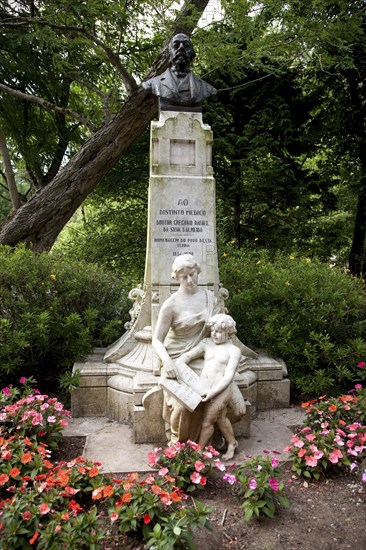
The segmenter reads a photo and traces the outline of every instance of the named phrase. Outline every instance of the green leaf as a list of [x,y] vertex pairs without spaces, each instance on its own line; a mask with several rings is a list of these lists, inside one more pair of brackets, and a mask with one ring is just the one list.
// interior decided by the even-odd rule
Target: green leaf
[[280,504],[285,508],[289,508],[291,505],[290,500],[286,497],[282,495],[278,495],[277,497]]
[[253,514],[253,510],[252,508],[248,508],[245,512],[244,516],[244,520],[247,521],[248,521],[252,518]]

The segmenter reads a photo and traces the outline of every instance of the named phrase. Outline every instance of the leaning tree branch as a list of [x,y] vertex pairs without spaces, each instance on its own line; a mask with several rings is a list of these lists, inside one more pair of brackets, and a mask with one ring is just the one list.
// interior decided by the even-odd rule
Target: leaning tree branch
[[93,131],[93,132],[97,130],[97,127],[90,121],[85,117],[76,112],[69,109],[60,107],[44,99],[34,95],[25,93],[10,87],[4,84],[0,83],[0,89],[8,93],[13,96],[41,106],[48,110],[52,110],[80,121],[83,124]]

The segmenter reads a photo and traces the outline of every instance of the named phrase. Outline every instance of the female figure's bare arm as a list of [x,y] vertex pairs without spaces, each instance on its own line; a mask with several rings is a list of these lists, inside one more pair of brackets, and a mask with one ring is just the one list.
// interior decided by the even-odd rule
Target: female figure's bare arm
[[174,315],[174,304],[173,300],[169,299],[162,305],[159,315],[155,331],[152,340],[152,345],[155,351],[161,360],[166,374],[170,378],[176,378],[176,372],[174,362],[169,355],[165,347],[164,342],[168,332],[172,324]]

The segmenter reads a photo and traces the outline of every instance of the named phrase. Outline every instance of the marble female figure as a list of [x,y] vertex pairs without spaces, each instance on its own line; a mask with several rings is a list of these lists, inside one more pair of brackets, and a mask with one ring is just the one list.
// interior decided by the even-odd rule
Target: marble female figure
[[[179,281],[179,290],[167,299],[162,306],[159,315],[152,342],[154,349],[162,363],[162,377],[177,378],[177,373],[175,362],[177,358],[197,345],[207,334],[206,324],[209,318],[217,312],[218,306],[213,292],[198,288],[198,278],[200,271],[200,267],[190,253],[176,257],[172,267],[172,277]],[[198,440],[202,418],[200,410],[191,413],[172,396],[164,393],[164,404],[163,417],[167,425],[171,443],[178,441],[184,441],[188,439]]]

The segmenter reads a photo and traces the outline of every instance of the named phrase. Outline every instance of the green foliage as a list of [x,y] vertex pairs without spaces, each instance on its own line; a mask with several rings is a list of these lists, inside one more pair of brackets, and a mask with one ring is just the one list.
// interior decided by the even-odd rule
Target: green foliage
[[138,281],[142,280],[145,261],[147,226],[147,197],[149,166],[149,132],[147,131],[138,139],[124,156],[102,181],[61,233],[55,248],[61,250],[69,256],[101,265],[109,270]]
[[274,518],[278,504],[288,509],[290,502],[284,493],[284,483],[279,480],[280,473],[279,464],[279,460],[274,456],[272,457],[268,456],[264,457],[260,455],[246,459],[243,464],[231,470],[237,479],[233,487],[234,491],[240,498],[244,498],[242,506],[245,521],[248,521],[253,517],[259,517],[265,515],[271,518]]
[[123,332],[123,323],[128,317],[128,307],[125,290],[121,281],[96,266],[79,261],[72,261],[58,254],[46,254],[36,255],[22,246],[13,250],[8,247],[0,247],[0,379],[3,384],[11,380],[21,372],[27,376],[33,374],[41,385],[55,381],[60,374],[71,367],[76,359],[82,358],[95,347],[109,344]]
[[277,254],[272,258],[265,250],[232,252],[228,249],[221,262],[221,280],[231,293],[228,303],[230,314],[236,319],[239,336],[247,345],[265,349],[273,356],[282,358],[286,362],[293,389],[301,394],[334,393],[347,389],[351,384],[357,370],[356,364],[365,357],[366,349],[365,336],[366,332],[365,295],[361,282],[338,269],[307,258]]

